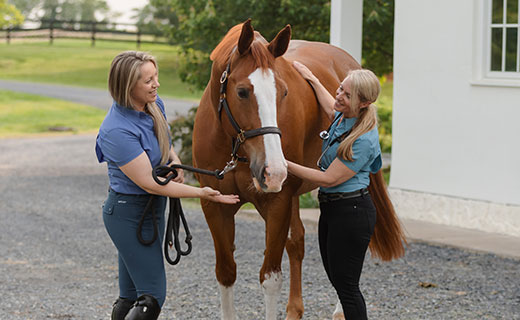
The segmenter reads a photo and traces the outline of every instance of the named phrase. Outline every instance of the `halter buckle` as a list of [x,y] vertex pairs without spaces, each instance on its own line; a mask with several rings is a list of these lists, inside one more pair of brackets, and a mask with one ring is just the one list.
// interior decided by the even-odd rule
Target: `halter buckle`
[[225,82],[226,82],[228,75],[228,73],[226,69],[222,74],[220,79],[220,83],[223,84]]
[[245,133],[241,128],[240,131],[237,136],[237,138],[240,143],[244,143],[245,139],[246,141]]

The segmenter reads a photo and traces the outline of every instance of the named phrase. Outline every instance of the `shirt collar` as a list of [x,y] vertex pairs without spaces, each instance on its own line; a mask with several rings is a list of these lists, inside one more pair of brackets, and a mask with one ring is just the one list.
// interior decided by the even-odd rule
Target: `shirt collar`
[[126,116],[139,119],[140,118],[145,118],[150,116],[147,113],[135,110],[128,107],[123,106],[119,105],[115,100],[113,103],[113,107],[120,113],[125,116]]

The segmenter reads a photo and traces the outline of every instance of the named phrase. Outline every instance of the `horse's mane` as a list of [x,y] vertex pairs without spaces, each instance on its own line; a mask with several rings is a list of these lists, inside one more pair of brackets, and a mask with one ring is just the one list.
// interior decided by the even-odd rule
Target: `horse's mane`
[[[238,24],[230,29],[221,41],[215,48],[210,55],[210,59],[217,64],[222,65],[228,63],[238,43],[243,24]],[[254,63],[256,67],[261,69],[272,68],[274,64],[274,57],[269,51],[266,46],[267,42],[259,33],[255,31],[254,34],[255,37],[250,47],[250,51],[253,58]]]

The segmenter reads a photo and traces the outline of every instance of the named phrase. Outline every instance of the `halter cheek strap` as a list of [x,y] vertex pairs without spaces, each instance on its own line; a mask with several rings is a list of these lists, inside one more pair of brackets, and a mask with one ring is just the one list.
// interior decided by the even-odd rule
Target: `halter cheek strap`
[[227,84],[230,72],[230,66],[231,62],[229,62],[225,70],[222,74],[220,80],[220,94],[219,105],[218,109],[219,119],[221,119],[221,112],[223,108],[226,113],[227,117],[233,127],[237,133],[237,137],[233,139],[232,155],[232,161],[239,159],[243,159],[237,156],[238,148],[239,150],[240,145],[244,143],[246,139],[261,135],[270,134],[277,134],[281,136],[281,131],[278,127],[270,126],[262,127],[250,130],[245,131],[242,129],[234,118],[232,114],[226,99]]

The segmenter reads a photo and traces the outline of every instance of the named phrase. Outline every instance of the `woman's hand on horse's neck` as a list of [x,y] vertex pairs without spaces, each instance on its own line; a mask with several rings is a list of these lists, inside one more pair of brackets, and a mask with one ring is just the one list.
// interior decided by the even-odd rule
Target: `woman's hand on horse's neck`
[[317,97],[319,104],[325,112],[331,122],[334,120],[335,111],[334,110],[334,106],[335,100],[334,96],[329,93],[316,76],[304,65],[294,60],[293,64],[294,68],[310,83]]

